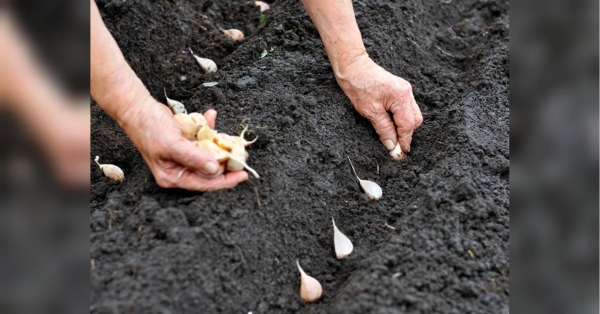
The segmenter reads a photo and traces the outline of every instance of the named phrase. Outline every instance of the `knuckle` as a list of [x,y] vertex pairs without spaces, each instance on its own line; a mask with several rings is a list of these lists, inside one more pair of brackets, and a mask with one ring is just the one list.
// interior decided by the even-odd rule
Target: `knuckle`
[[411,94],[412,90],[412,86],[411,85],[408,81],[404,80],[400,79],[402,80],[397,80],[393,82],[392,90],[396,93],[400,95],[406,96]]
[[174,187],[172,180],[170,180],[166,174],[162,172],[155,175],[155,180],[158,185],[163,188],[170,188]]

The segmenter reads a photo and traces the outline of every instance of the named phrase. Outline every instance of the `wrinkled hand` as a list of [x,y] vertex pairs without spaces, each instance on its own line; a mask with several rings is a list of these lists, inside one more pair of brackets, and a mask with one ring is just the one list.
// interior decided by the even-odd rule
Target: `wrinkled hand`
[[[422,124],[423,118],[420,110],[413,96],[411,85],[407,81],[388,72],[371,60],[365,53],[340,69],[336,76],[339,85],[351,101],[355,109],[372,123],[382,142],[395,159],[403,159],[406,155],[394,149],[398,143],[403,153],[409,153],[413,132]],[[391,117],[388,112],[392,113]]]
[[[193,142],[183,138],[170,110],[164,105],[152,100],[153,104],[145,107],[147,110],[141,112],[139,111],[124,118],[127,122],[122,126],[140,152],[153,174],[158,185],[164,188],[178,188],[201,191],[213,191],[227,188],[231,188],[248,179],[248,174],[244,171],[230,172],[223,175],[224,169],[212,156],[196,147]],[[203,113],[210,127],[214,128],[217,112],[211,109]]]

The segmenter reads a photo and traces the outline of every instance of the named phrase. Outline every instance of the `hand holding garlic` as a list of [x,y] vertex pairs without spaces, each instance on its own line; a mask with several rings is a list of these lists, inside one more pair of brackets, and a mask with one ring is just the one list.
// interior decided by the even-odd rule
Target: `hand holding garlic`
[[[149,98],[140,111],[136,112],[135,117],[128,124],[122,125],[125,131],[139,151],[151,170],[158,185],[165,188],[180,188],[198,191],[212,191],[234,187],[238,184],[248,179],[248,174],[244,171],[224,173],[226,164],[221,164],[208,152],[197,147],[193,141],[183,137],[181,129],[172,112],[164,105]],[[209,110],[203,114],[193,113],[186,115],[195,122],[206,123],[210,129],[214,126],[217,113],[213,110]]]
[[[243,138],[247,128],[246,126],[239,136],[231,136],[223,133],[219,133],[211,128],[205,119],[201,119],[199,113],[193,113],[189,115],[181,113],[177,113],[174,117],[181,131],[183,137],[194,142],[197,147],[208,153],[229,171],[240,171],[245,168],[257,178],[259,178],[258,172],[248,166],[245,162],[248,156],[245,147],[253,143],[257,138],[253,141],[247,141]],[[178,176],[183,174],[184,169]]]

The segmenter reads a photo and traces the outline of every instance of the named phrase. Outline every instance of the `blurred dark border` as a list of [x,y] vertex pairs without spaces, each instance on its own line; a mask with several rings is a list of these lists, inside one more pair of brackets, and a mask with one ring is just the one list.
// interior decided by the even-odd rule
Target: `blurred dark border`
[[[48,158],[40,149],[38,143],[28,134],[26,125],[0,102],[0,201],[0,313],[84,313],[89,312],[89,188],[78,192],[61,188],[50,169]],[[18,27],[35,52],[35,57],[51,75],[54,83],[74,97],[89,96],[89,38],[89,0],[33,1],[22,0],[8,1],[0,0],[0,18],[10,18],[17,22]]]
[[598,50],[599,44],[598,1],[552,1],[512,1],[510,10],[511,80],[511,193],[511,312],[516,313],[599,313],[598,266],[599,243],[598,238],[599,210],[599,73]]

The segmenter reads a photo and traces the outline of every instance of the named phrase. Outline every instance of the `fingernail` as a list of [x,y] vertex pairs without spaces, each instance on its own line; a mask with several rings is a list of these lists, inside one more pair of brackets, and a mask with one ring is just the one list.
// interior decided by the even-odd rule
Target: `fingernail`
[[205,169],[208,174],[215,174],[218,169],[218,165],[216,163],[212,162],[207,162],[205,165]]
[[407,151],[407,153],[410,153],[411,149],[410,145],[409,144]]
[[390,151],[394,149],[395,145],[394,145],[393,141],[388,139],[388,140],[383,141],[384,145],[386,148],[386,149]]

